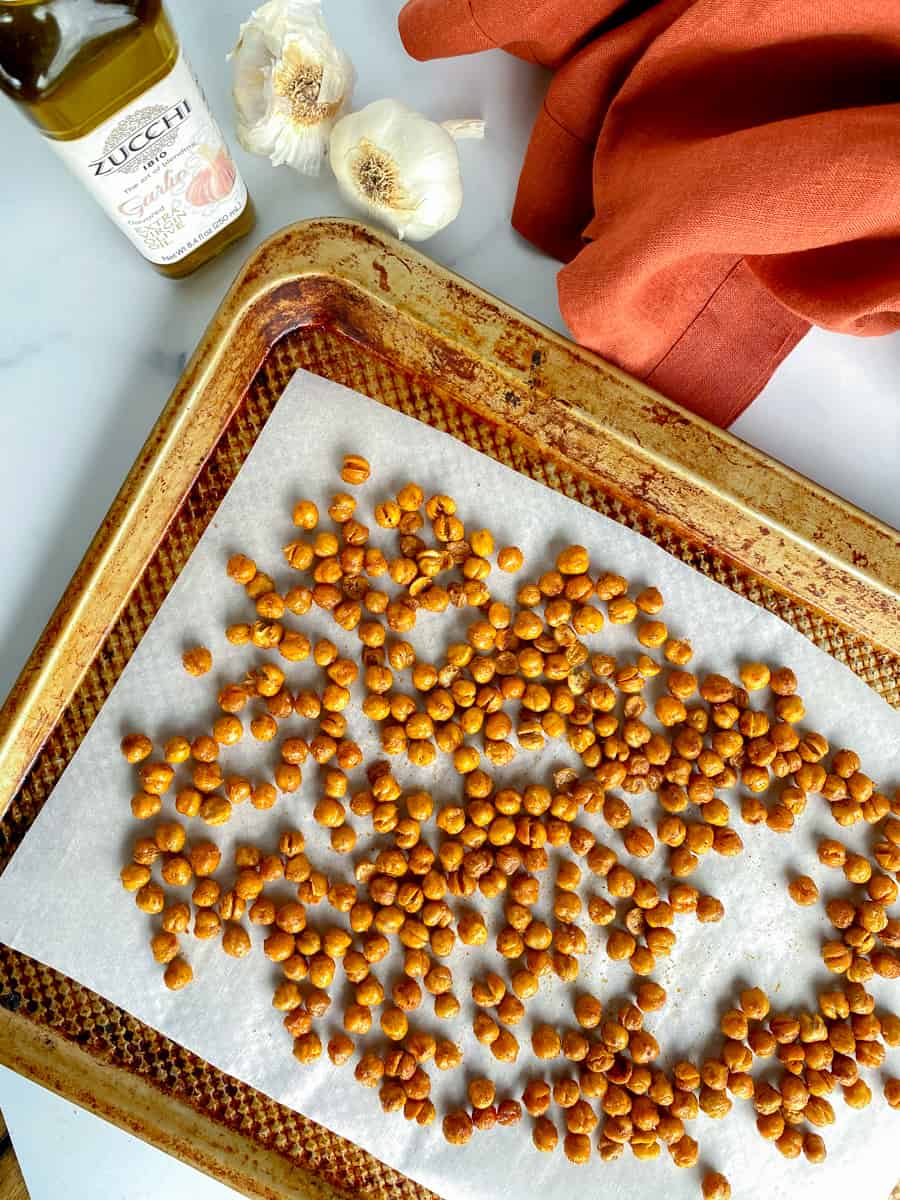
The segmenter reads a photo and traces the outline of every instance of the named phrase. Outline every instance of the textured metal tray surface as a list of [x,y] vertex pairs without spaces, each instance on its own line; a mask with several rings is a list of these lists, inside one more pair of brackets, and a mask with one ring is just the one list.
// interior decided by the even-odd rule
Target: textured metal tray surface
[[[344,222],[314,222],[279,235],[254,255],[214,322],[0,717],[0,807],[9,804],[0,828],[0,870],[12,855],[71,758],[228,489],[294,370],[303,366],[460,438],[477,449],[642,533],[700,571],[786,620],[900,708],[900,557],[896,533],[667,402],[390,240]],[[0,945],[0,1060],[252,1196],[423,1198],[432,1195],[350,1143],[222,1073],[68,978]],[[757,534],[745,545],[734,532],[754,525]],[[724,478],[711,478],[727,459]]]

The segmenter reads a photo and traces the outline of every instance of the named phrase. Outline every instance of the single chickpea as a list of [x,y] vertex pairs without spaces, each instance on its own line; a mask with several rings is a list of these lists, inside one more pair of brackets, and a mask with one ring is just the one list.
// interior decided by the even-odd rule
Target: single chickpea
[[666,644],[664,650],[664,655],[667,661],[677,666],[683,666],[689,663],[693,656],[693,651],[689,641],[682,639],[670,639]]
[[854,1083],[848,1086],[843,1086],[842,1090],[845,1103],[850,1107],[860,1109],[868,1106],[871,1101],[871,1090],[867,1084],[861,1079],[857,1079]]
[[553,1059],[561,1053],[562,1045],[561,1038],[554,1028],[545,1024],[535,1026],[531,1036],[532,1049],[536,1057],[543,1060]]
[[642,590],[635,598],[636,603],[641,612],[651,615],[656,615],[664,608],[664,599],[660,591],[654,587],[649,587]]
[[354,1076],[358,1082],[369,1088],[377,1087],[383,1078],[384,1072],[384,1065],[382,1059],[374,1053],[365,1053],[359,1060],[354,1072]]
[[522,1112],[521,1106],[518,1101],[508,1098],[500,1102],[497,1108],[497,1123],[503,1126],[508,1126],[516,1124],[521,1120]]
[[443,1039],[437,1042],[434,1054],[434,1060],[436,1068],[443,1071],[455,1069],[462,1063],[463,1053],[459,1046],[449,1040]]
[[209,939],[218,935],[222,923],[219,914],[210,908],[200,908],[196,913],[194,923],[194,936],[200,939]]
[[137,764],[145,760],[152,752],[153,746],[151,741],[145,734],[127,734],[121,741],[121,753],[128,763]]
[[523,1103],[529,1115],[535,1117],[542,1116],[549,1108],[551,1100],[551,1090],[548,1084],[542,1080],[531,1080],[525,1087],[523,1095]]
[[848,881],[858,884],[866,884],[872,876],[872,865],[865,856],[857,854],[848,854],[843,867],[844,874]]
[[593,896],[589,899],[588,906],[588,914],[591,921],[595,924],[603,926],[610,924],[615,919],[616,911],[613,905],[603,897]]
[[582,994],[576,998],[574,1006],[574,1014],[579,1025],[585,1029],[593,1029],[598,1026],[602,1018],[602,1004],[595,996],[588,994]]
[[408,1020],[405,1013],[397,1007],[392,1006],[385,1009],[381,1014],[380,1023],[382,1031],[391,1041],[401,1041],[408,1033]]
[[134,844],[132,856],[132,861],[136,864],[143,866],[151,866],[160,856],[160,851],[154,839],[149,837],[137,838]]
[[784,1157],[791,1159],[799,1157],[802,1151],[804,1138],[802,1133],[799,1129],[791,1128],[785,1128],[784,1132],[775,1142],[775,1146]]
[[714,923],[722,920],[724,913],[724,907],[721,901],[713,897],[704,895],[700,897],[697,903],[696,914],[698,921],[705,923]]
[[496,1092],[494,1083],[490,1080],[483,1077],[476,1077],[469,1082],[467,1092],[471,1105],[477,1109],[485,1109],[494,1104]]
[[559,1138],[558,1131],[552,1122],[546,1116],[539,1116],[536,1121],[532,1133],[533,1143],[536,1149],[545,1152],[552,1152],[557,1147]]
[[607,874],[607,887],[611,895],[618,898],[627,898],[633,895],[636,887],[636,879],[632,872],[620,865],[614,865]]
[[234,554],[228,560],[226,570],[229,577],[241,585],[245,585],[251,582],[257,573],[256,563],[250,558],[241,554]]
[[511,981],[512,989],[516,996],[523,1000],[531,998],[538,992],[539,982],[537,976],[529,969],[521,969],[514,972]]
[[687,1168],[696,1164],[699,1154],[699,1146],[695,1139],[685,1135],[669,1146],[669,1152],[675,1166],[681,1168]]
[[161,920],[162,928],[169,933],[180,934],[186,932],[190,921],[190,906],[184,902],[179,902],[163,910]]
[[190,744],[186,738],[182,736],[174,736],[166,740],[164,748],[164,757],[167,763],[171,765],[179,765],[187,761],[190,756],[191,750]]
[[634,857],[648,857],[652,854],[655,847],[655,841],[651,833],[646,829],[640,826],[630,826],[626,831],[623,837],[623,843],[626,849]]
[[666,990],[659,984],[649,981],[644,981],[638,986],[636,994],[636,1003],[643,1012],[657,1011],[664,1006],[667,998]]
[[704,1200],[730,1200],[731,1194],[731,1187],[726,1177],[720,1173],[710,1171],[704,1175],[701,1186]]
[[647,648],[657,648],[665,644],[668,638],[668,629],[664,622],[658,621],[645,621],[638,627],[637,640]]
[[488,972],[483,978],[474,981],[472,987],[472,998],[477,1005],[484,1007],[494,1007],[501,1001],[506,992],[506,986],[503,978],[493,972]]
[[821,839],[818,845],[817,851],[819,860],[823,865],[834,868],[840,868],[845,864],[847,856],[846,848],[840,843],[832,839]]
[[174,776],[173,768],[166,763],[146,763],[140,768],[139,773],[144,793],[158,797],[163,795],[168,790]]
[[182,655],[182,664],[185,671],[192,676],[202,676],[210,671],[213,661],[211,652],[205,647],[199,646],[186,650]]
[[591,1153],[591,1141],[586,1135],[569,1132],[564,1139],[564,1151],[568,1160],[575,1164],[583,1164],[589,1161]]
[[485,1012],[477,1012],[473,1020],[473,1032],[477,1040],[487,1045],[492,1044],[500,1034],[500,1028],[497,1022]]
[[725,1091],[714,1089],[705,1084],[701,1088],[699,1096],[699,1105],[701,1110],[713,1119],[723,1119],[732,1108],[732,1103]]
[[246,594],[253,601],[266,592],[274,590],[274,582],[269,575],[264,572],[257,571],[253,577],[248,583],[244,585]]
[[151,951],[156,962],[162,964],[167,964],[173,961],[177,955],[179,950],[178,938],[174,933],[163,930],[154,935],[151,941]]
[[352,486],[359,486],[365,483],[370,477],[371,469],[368,460],[358,454],[348,454],[344,456],[342,468],[340,474],[342,480]]
[[483,918],[479,913],[469,910],[462,914],[457,924],[457,932],[460,939],[465,945],[484,945],[487,940],[488,930]]
[[404,1011],[412,1011],[419,1007],[422,995],[421,989],[414,979],[406,977],[397,981],[392,988],[392,998],[396,1007]]
[[491,1054],[500,1062],[515,1062],[518,1057],[518,1043],[514,1035],[508,1030],[501,1030],[491,1044]]
[[274,739],[277,734],[278,728],[277,723],[273,717],[267,713],[256,716],[252,719],[250,725],[251,734],[257,741],[270,741]]
[[222,939],[222,947],[226,954],[238,958],[242,958],[249,954],[251,947],[251,943],[249,935],[243,927],[234,923],[228,923]]
[[171,990],[180,990],[189,984],[193,978],[193,972],[191,967],[184,959],[177,957],[168,962],[164,975],[164,982],[166,987]]
[[213,724],[213,737],[217,744],[229,746],[237,744],[243,736],[243,725],[237,717],[229,714],[219,718]]
[[606,951],[609,958],[616,961],[623,961],[629,959],[634,955],[636,948],[636,940],[631,934],[623,930],[613,929],[608,936],[606,946]]
[[322,1054],[322,1044],[319,1035],[311,1030],[294,1039],[293,1054],[297,1061],[304,1064],[317,1060]]
[[232,813],[232,805],[229,800],[224,797],[216,795],[206,795],[201,803],[197,814],[202,821],[212,826],[222,825],[230,820]]
[[816,883],[808,876],[799,876],[790,883],[788,889],[790,896],[798,906],[808,907],[816,903],[819,897],[819,892]]
[[821,1136],[808,1131],[804,1136],[803,1141],[803,1153],[809,1162],[815,1164],[824,1162],[827,1156],[827,1152],[825,1143]]
[[187,885],[191,880],[193,874],[190,863],[183,855],[169,855],[164,862],[161,873],[164,882],[170,886],[178,887]]
[[192,782],[195,789],[207,795],[216,791],[223,783],[222,771],[217,762],[210,763],[198,762],[192,772]]
[[525,1017],[525,1008],[521,1000],[509,992],[501,1001],[497,1008],[497,1014],[500,1021],[507,1025],[518,1025]]
[[293,523],[300,528],[309,531],[315,529],[318,523],[319,515],[317,506],[311,500],[301,500],[294,506],[293,513]]
[[346,1005],[343,1016],[343,1027],[349,1033],[364,1035],[370,1031],[372,1024],[372,1015],[369,1007],[359,1002]]
[[630,623],[635,620],[638,610],[634,602],[623,595],[607,601],[607,612],[610,623],[618,625]]
[[472,1120],[466,1112],[461,1110],[448,1113],[443,1119],[442,1130],[445,1140],[454,1145],[464,1145],[470,1140],[473,1130]]
[[796,693],[797,685],[797,677],[790,668],[780,668],[772,672],[769,685],[773,693],[780,697],[792,696]]
[[150,882],[151,876],[150,866],[132,863],[122,868],[120,875],[120,879],[125,890],[131,892],[137,892]]
[[200,878],[193,890],[191,900],[197,908],[210,908],[218,904],[221,894],[221,887],[216,881],[210,878]]

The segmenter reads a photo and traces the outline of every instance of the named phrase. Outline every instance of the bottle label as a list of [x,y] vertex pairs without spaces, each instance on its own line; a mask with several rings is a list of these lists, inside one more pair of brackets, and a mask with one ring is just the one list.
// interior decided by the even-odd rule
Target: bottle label
[[166,265],[178,262],[237,218],[247,203],[247,191],[185,57],[181,54],[172,72],[83,138],[70,141],[50,140],[53,147],[142,254],[152,263]]

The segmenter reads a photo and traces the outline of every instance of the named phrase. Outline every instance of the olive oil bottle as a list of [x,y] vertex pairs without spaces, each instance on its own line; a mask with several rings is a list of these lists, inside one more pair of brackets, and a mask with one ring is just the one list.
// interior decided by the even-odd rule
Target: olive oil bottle
[[159,0],[0,0],[0,88],[17,103],[144,257],[162,273],[173,278],[188,275],[253,228],[256,218],[247,191]]

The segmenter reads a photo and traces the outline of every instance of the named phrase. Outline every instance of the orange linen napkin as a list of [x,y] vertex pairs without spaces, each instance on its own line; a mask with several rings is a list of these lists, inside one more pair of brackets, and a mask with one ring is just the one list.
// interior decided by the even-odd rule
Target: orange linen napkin
[[747,406],[811,324],[859,335],[890,333],[900,324],[900,0],[524,0],[409,0],[400,15],[400,34],[409,53],[422,60],[498,47],[555,71],[526,156],[512,220],[518,232],[566,264],[558,278],[561,312],[576,339],[712,421],[726,426]]

